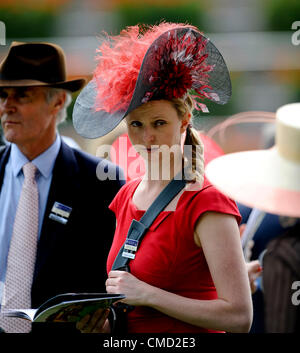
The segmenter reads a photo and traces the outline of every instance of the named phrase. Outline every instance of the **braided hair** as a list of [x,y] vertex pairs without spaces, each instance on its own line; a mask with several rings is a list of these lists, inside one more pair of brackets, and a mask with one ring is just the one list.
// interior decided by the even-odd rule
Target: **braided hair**
[[[191,124],[188,124],[186,131],[186,135],[184,143],[183,173],[185,179],[189,182],[198,182],[202,185],[204,177],[204,147],[200,137],[197,130],[193,128]],[[188,94],[185,98],[181,98],[173,99],[171,101],[178,114],[181,119],[188,114],[192,114],[193,106],[193,101]]]

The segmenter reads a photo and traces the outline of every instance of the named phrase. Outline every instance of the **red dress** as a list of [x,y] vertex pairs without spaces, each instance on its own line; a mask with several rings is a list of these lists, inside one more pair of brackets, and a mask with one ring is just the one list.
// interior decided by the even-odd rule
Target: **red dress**
[[[197,221],[201,214],[207,211],[215,211],[234,215],[239,223],[241,219],[237,206],[233,201],[218,191],[205,179],[202,189],[197,191],[184,191],[179,200],[175,211],[163,211],[156,219],[145,235],[138,248],[135,259],[129,262],[131,273],[139,279],[152,285],[173,293],[190,298],[208,300],[217,298],[217,294],[203,251],[194,243],[194,229]],[[137,306],[128,316],[128,333],[157,333],[162,332],[175,333],[218,332],[191,325],[168,316],[152,308]],[[115,258],[124,242],[131,223],[132,219],[140,220],[145,211],[138,210],[132,201],[132,197],[141,179],[136,179],[124,185],[111,203],[109,207],[116,215],[117,225],[112,246],[107,261],[107,271],[110,271]]]

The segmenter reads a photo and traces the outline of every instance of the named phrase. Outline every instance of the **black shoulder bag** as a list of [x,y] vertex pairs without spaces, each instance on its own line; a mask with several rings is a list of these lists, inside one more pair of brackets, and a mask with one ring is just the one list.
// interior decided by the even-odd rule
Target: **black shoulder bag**
[[[161,192],[148,209],[140,220],[140,221],[133,219],[127,235],[126,241],[125,241],[113,263],[112,270],[118,270],[130,272],[128,264],[130,260],[134,259],[138,246],[147,231],[157,217],[164,209],[185,186],[187,181],[181,179],[176,181],[175,177]],[[126,333],[127,329],[127,313],[135,308],[134,307],[121,303],[116,304],[112,309],[113,319],[111,322],[113,329],[112,328],[113,333]]]

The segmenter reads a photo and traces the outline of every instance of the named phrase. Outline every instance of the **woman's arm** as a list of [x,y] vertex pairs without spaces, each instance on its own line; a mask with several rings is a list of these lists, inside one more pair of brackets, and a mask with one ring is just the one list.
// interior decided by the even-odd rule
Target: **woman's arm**
[[193,325],[207,328],[232,332],[249,332],[252,320],[252,303],[249,282],[244,259],[242,253],[238,226],[234,217],[218,213],[209,212],[201,216],[196,226],[195,233],[195,240],[197,244],[202,246],[212,277],[218,293],[218,299],[212,300],[199,300],[183,297],[152,286],[139,280],[130,273],[119,271],[111,271],[106,284],[108,293],[122,293],[126,295],[125,303],[132,305],[141,305],[151,307],[165,314]]

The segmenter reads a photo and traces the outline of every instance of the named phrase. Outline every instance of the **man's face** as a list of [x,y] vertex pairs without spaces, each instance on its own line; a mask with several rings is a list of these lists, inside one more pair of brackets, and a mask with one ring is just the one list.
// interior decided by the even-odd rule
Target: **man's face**
[[54,139],[56,128],[56,118],[54,112],[54,105],[46,101],[46,92],[47,88],[43,87],[30,87],[26,88],[0,88],[0,109],[1,123],[6,140],[16,144],[20,147],[28,146],[31,144],[38,144],[40,140],[44,146],[45,141],[49,141]]

